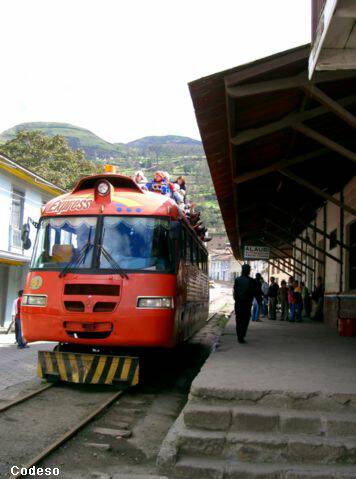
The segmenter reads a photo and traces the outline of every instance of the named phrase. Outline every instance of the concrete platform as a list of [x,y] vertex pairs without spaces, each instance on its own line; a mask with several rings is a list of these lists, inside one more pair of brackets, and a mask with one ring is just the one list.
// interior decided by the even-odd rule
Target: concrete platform
[[237,343],[235,331],[235,320],[232,316],[221,338],[219,346],[215,353],[211,355],[192,384],[191,395],[206,395],[228,399],[240,391],[289,391],[298,393],[347,394],[356,394],[356,338],[340,337],[336,331],[321,323],[306,322],[298,323],[264,320],[260,322],[251,322],[246,339],[247,343],[242,345]]
[[296,323],[266,320],[251,324],[247,337],[247,344],[240,345],[236,339],[234,316],[232,317],[220,339],[218,347],[210,356],[193,382],[188,402],[163,443],[158,459],[159,471],[173,478],[257,479],[355,479],[356,464],[356,338],[338,337],[338,332],[323,324],[310,322]]

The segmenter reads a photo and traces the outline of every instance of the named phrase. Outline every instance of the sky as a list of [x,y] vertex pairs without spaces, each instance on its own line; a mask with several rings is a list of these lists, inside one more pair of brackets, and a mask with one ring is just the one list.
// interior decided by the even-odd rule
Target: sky
[[127,142],[144,136],[174,134],[200,139],[187,83],[198,78],[310,42],[310,0],[70,0],[0,0],[1,26],[0,30],[1,60],[0,87],[0,132],[17,124],[32,121],[54,121],[70,123],[90,130],[109,142]]

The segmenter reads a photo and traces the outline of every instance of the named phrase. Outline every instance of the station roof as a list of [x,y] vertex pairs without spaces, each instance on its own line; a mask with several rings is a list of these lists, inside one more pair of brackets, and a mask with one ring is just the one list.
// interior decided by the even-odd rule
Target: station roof
[[229,239],[236,258],[243,258],[242,245],[273,246],[272,255],[279,258],[282,250],[289,257],[292,242],[315,216],[317,210],[330,196],[339,191],[355,175],[356,149],[356,116],[356,72],[316,72],[312,81],[308,80],[308,61],[311,45],[306,45],[191,82],[189,86],[202,139],[213,182]]
[[309,77],[311,78],[316,70],[356,69],[356,4],[354,0],[312,0],[312,24],[313,42],[309,60]]

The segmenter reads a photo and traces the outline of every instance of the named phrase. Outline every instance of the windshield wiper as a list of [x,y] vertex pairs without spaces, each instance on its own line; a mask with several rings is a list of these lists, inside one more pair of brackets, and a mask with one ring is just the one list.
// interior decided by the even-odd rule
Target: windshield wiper
[[116,261],[108,251],[100,244],[98,245],[99,251],[108,262],[118,273],[122,277],[129,279],[129,277],[119,264]]
[[83,247],[79,252],[78,256],[68,263],[66,267],[59,273],[59,277],[61,278],[65,276],[69,271],[77,265],[78,265],[82,262],[85,261],[86,256],[90,248],[93,247],[93,243],[92,245],[89,240]]

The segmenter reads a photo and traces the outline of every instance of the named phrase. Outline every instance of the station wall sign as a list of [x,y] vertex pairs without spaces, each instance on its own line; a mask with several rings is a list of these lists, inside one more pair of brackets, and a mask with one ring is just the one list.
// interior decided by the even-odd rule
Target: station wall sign
[[244,248],[244,259],[247,260],[268,260],[270,256],[270,248],[268,247],[256,246],[248,246],[247,244]]

